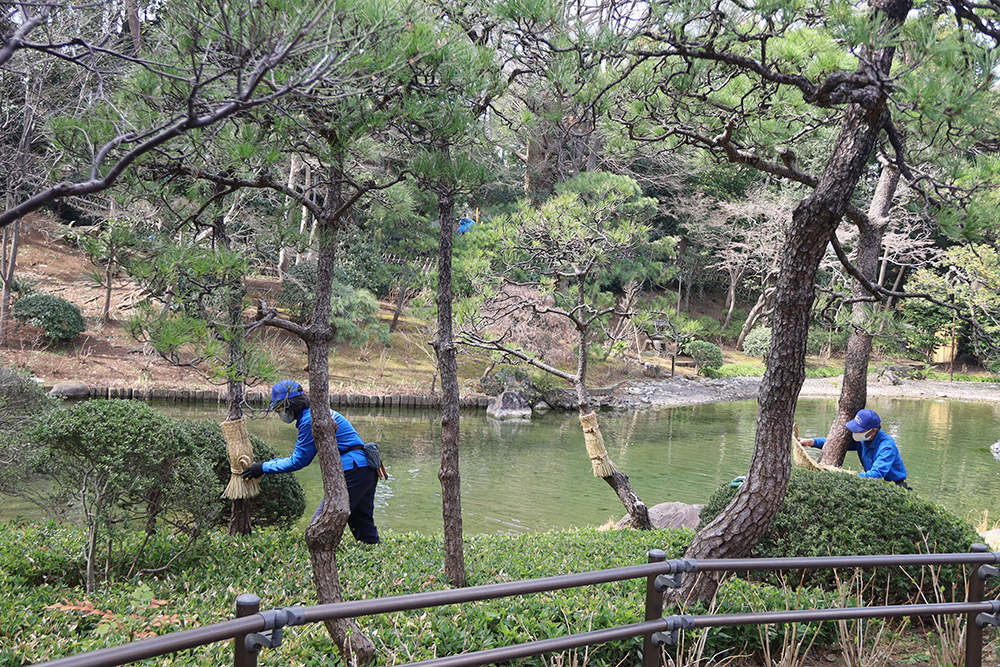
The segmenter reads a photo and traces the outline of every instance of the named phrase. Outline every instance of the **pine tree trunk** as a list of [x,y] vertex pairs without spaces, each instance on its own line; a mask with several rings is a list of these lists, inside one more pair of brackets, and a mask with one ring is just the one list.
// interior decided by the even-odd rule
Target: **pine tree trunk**
[[437,295],[438,329],[434,347],[437,357],[442,389],[442,404],[441,463],[438,475],[442,490],[442,508],[445,546],[445,576],[453,587],[466,586],[466,572],[464,560],[463,528],[459,458],[460,420],[458,371],[452,319],[452,258],[454,202],[450,195],[441,194],[438,198],[438,213],[440,222]]
[[[577,345],[578,349],[577,366],[574,382],[588,456],[591,460],[595,475],[600,476],[615,492],[629,516],[628,526],[646,531],[652,528],[647,506],[633,489],[626,474],[618,470],[606,452],[600,432],[598,420],[593,408],[586,383],[588,364],[588,348],[589,342],[588,327],[577,322]],[[585,276],[581,275],[577,279],[577,304],[584,304],[586,297]],[[592,431],[588,433],[588,422]]]
[[[759,410],[754,452],[745,484],[726,508],[695,536],[684,557],[694,559],[744,557],[763,535],[783,502],[790,472],[790,440],[797,397],[803,381],[807,334],[819,263],[864,170],[888,116],[885,91],[873,85],[857,92],[865,97],[847,106],[839,135],[816,189],[796,206],[786,238],[776,292],[771,351],[758,398]],[[719,581],[713,576],[689,577],[680,588],[665,596],[668,603],[707,601],[714,595]],[[912,5],[911,0],[875,0],[872,7],[886,16],[881,29],[890,31],[901,25]],[[870,67],[874,79],[886,80],[894,54],[894,46],[880,49],[862,59],[862,67]]]
[[[226,296],[227,302],[227,323],[229,330],[227,355],[230,369],[227,385],[227,422],[241,419],[244,415],[242,407],[245,401],[246,355],[246,333],[243,327],[243,298],[247,292],[245,286],[241,279],[229,286]],[[251,501],[247,498],[232,500],[230,521],[228,529],[230,535],[252,535]],[[228,234],[226,215],[220,215],[215,219],[214,234],[218,245],[231,250],[231,239]]]
[[[845,373],[838,405],[838,413],[830,429],[820,457],[820,463],[842,467],[851,440],[850,433],[844,426],[867,402],[867,376],[872,347],[871,320],[872,305],[856,301],[852,306],[851,329],[845,356]],[[899,179],[899,173],[892,165],[884,164],[869,210],[870,224],[863,222],[859,228],[855,266],[869,282],[875,282],[882,246],[882,238],[888,222],[888,215]],[[851,293],[854,298],[863,298],[870,295],[856,280]]]
[[[321,605],[343,601],[336,559],[336,551],[341,542],[350,512],[349,497],[336,439],[336,424],[330,412],[329,381],[329,352],[334,333],[330,323],[330,305],[332,278],[336,255],[336,237],[341,222],[333,217],[339,210],[344,200],[336,184],[345,182],[342,169],[338,167],[333,169],[323,220],[318,220],[317,237],[319,245],[315,304],[307,338],[309,369],[309,387],[313,435],[317,451],[324,491],[322,509],[307,528],[306,537],[317,590],[317,600]],[[340,651],[345,664],[366,665],[373,659],[375,650],[374,642],[362,632],[352,618],[326,621],[327,629]]]
[[5,345],[10,319],[11,296],[15,271],[17,255],[19,248],[20,226],[20,219],[9,228],[4,228],[0,237],[0,280],[3,284],[0,288],[0,345]]

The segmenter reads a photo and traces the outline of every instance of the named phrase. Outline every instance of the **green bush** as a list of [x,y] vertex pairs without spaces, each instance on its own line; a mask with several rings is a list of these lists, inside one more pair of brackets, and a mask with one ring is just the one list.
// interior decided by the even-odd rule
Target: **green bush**
[[52,342],[64,342],[73,340],[86,329],[86,322],[79,308],[65,299],[48,294],[36,293],[20,298],[11,309],[11,313],[19,322],[28,324],[43,330],[45,338]]
[[[794,469],[792,473],[784,502],[771,525],[751,553],[751,557],[801,557],[882,554],[967,552],[973,543],[981,540],[972,525],[941,507],[891,483],[849,475]],[[877,594],[887,592],[890,603],[906,602],[920,592],[933,601],[933,582],[917,568],[904,568],[902,572],[888,568],[878,568],[870,580],[871,590]],[[704,526],[721,512],[738,490],[727,483],[714,494],[700,514]],[[811,570],[787,579],[832,591],[837,586],[832,570]],[[946,582],[955,581],[960,575],[959,568],[952,567],[941,570],[940,579]],[[770,575],[760,575],[771,583],[780,583]]]
[[[115,623],[98,630],[99,615],[87,616],[62,606],[83,597],[70,581],[81,564],[78,556],[86,536],[76,526],[11,525],[0,547],[0,645],[29,664],[134,640],[136,631],[155,629],[160,634],[190,627],[194,619],[202,626],[230,619],[236,593],[251,592],[266,595],[267,609],[314,603],[315,591],[305,539],[296,531],[260,530],[249,536],[231,537],[217,530],[176,561],[169,576],[151,576],[105,590],[91,602],[97,609],[114,610]],[[459,605],[357,618],[362,630],[374,639],[381,663],[395,664],[466,652],[470,646],[487,648],[633,623],[641,619],[647,582],[639,579]],[[689,530],[611,531],[585,529],[527,534],[466,535],[465,550],[469,586],[644,564],[649,549],[661,548],[669,559],[681,558],[693,535]],[[366,599],[447,589],[441,568],[443,536],[382,532],[382,544],[373,549],[345,541],[337,558],[345,599]],[[720,586],[715,613],[736,613],[836,606],[837,596],[807,588],[791,591],[730,578]],[[283,664],[340,664],[330,638],[318,623],[287,631],[280,649]],[[762,637],[755,627],[716,628],[709,632],[705,654],[761,653]],[[614,667],[637,664],[642,638],[608,642],[586,649],[590,667]],[[817,633],[816,645],[832,643],[833,623],[767,626],[763,635],[773,648],[780,646],[786,631],[809,640]],[[219,641],[182,658],[202,664],[231,663],[231,644]],[[158,557],[170,552],[170,540],[157,534],[145,548]],[[528,657],[518,663],[526,667],[543,667],[570,655]],[[134,550],[143,536],[138,531],[126,539],[125,550]],[[698,639],[699,631],[684,631],[687,645]],[[166,601],[153,606],[150,598]]]
[[[138,525],[150,536],[162,530],[193,541],[217,521],[218,506],[215,500],[222,491],[198,442],[185,436],[175,421],[142,402],[119,400],[96,400],[79,403],[66,410],[55,411],[33,429],[31,440],[45,449],[44,455],[38,457],[35,473],[43,474],[51,481],[35,490],[54,508],[70,502],[78,504],[90,536],[86,561],[93,571],[101,570],[109,576],[131,576],[137,567],[145,567],[140,555],[131,561],[120,552],[124,535]],[[177,540],[178,549],[184,549],[183,540]]]
[[505,391],[512,390],[522,390],[529,394],[537,393],[534,387],[534,380],[528,373],[516,368],[502,367],[480,380],[480,388],[483,393],[490,396],[496,396]]
[[[298,521],[306,509],[305,493],[295,474],[264,475],[260,480],[260,494],[250,501],[254,527],[267,526],[291,527]],[[178,426],[186,437],[198,443],[209,459],[209,464],[222,488],[229,482],[231,475],[225,440],[220,426],[217,422],[206,420],[179,421]],[[255,461],[265,461],[276,457],[277,453],[269,444],[257,436],[249,434]],[[223,522],[228,522],[231,509],[231,501],[218,497],[220,516]]]
[[724,341],[731,342],[735,342],[738,338],[746,321],[748,313],[745,309],[735,309],[729,324],[722,332],[722,337]]
[[[840,594],[807,587],[790,588],[750,582],[736,577],[729,577],[718,589],[715,611],[705,609],[704,605],[686,609],[685,613],[723,613],[728,614],[768,612],[801,609],[821,609],[841,606],[842,600]],[[728,656],[741,651],[751,653],[760,659],[764,653],[764,641],[768,643],[772,655],[781,655],[786,636],[791,633],[795,643],[801,641],[803,646],[813,643],[817,646],[836,644],[837,638],[836,623],[811,623],[807,624],[778,624],[766,626],[739,626],[714,628],[710,630],[706,642],[705,655]]]
[[[102,632],[96,627],[100,617],[46,607],[82,598],[82,591],[49,584],[33,587],[32,582],[55,582],[58,570],[72,573],[79,562],[73,558],[86,538],[77,527],[53,526],[12,526],[0,546],[0,646],[31,664],[133,640],[137,628],[162,633],[229,620],[237,593],[254,592],[264,597],[268,609],[315,602],[315,586],[305,540],[300,532],[268,529],[232,538],[223,531],[215,531],[176,561],[169,576],[155,575],[108,589],[92,600],[95,608],[113,610],[116,622]],[[646,580],[640,579],[546,593],[359,618],[359,625],[374,639],[381,663],[394,664],[465,652],[472,646],[486,648],[635,622],[644,608]],[[680,558],[693,536],[688,530],[606,531],[586,529],[514,535],[466,535],[465,542],[468,583],[477,585],[642,564],[649,549],[662,548],[669,558]],[[367,599],[447,589],[441,568],[442,535],[397,534],[382,530],[382,544],[372,549],[347,540],[338,551],[338,569],[345,599]],[[280,658],[284,664],[341,664],[323,624],[311,624],[285,633]],[[642,637],[591,646],[589,667],[611,667],[633,663],[642,646]],[[206,665],[232,662],[231,642],[216,642],[181,658]],[[524,667],[543,667],[548,662],[543,656],[524,659]],[[148,548],[158,553],[168,541],[156,535]],[[154,607],[135,602],[150,595],[166,602]],[[143,536],[127,539],[129,549]]]
[[722,326],[720,321],[713,317],[707,315],[696,317],[695,320],[701,327],[702,335],[708,338],[721,338],[722,334]]
[[696,368],[699,372],[705,369],[717,369],[722,367],[723,363],[723,357],[721,348],[717,345],[706,341],[695,340],[687,343],[684,347],[684,353],[692,357]]
[[38,454],[37,450],[26,435],[39,420],[44,420],[49,413],[58,408],[59,399],[49,398],[37,381],[28,375],[13,369],[0,368],[0,462],[0,493],[16,494],[23,489],[28,482]]
[[743,350],[746,354],[766,360],[770,348],[771,336],[771,327],[758,327],[749,332],[745,338],[743,344]]

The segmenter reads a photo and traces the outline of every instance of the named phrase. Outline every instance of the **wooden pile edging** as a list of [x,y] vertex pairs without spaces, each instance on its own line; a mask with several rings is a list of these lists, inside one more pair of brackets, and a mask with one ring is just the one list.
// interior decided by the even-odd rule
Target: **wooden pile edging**
[[[116,387],[90,387],[90,398],[176,402],[187,403],[226,403],[228,393],[224,390],[204,390]],[[330,393],[331,408],[350,407],[386,408],[407,409],[436,408],[441,407],[441,397],[436,395],[388,395],[336,394]],[[270,398],[269,391],[249,390],[246,394],[246,402],[253,405],[268,405]],[[474,396],[460,399],[460,408],[485,408],[489,406],[490,397]]]

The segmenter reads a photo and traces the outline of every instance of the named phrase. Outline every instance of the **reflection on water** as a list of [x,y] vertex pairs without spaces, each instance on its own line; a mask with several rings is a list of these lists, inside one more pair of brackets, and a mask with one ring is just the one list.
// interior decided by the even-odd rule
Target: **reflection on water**
[[[550,413],[527,424],[498,423],[479,412],[461,413],[461,469],[464,527],[465,533],[524,532],[597,525],[625,514],[611,487],[592,475],[577,414]],[[752,453],[757,407],[755,400],[732,403],[600,415],[602,432],[609,454],[647,505],[671,501],[703,504],[718,486],[746,473]],[[975,521],[986,508],[995,521],[1000,516],[1000,499],[992,490],[1000,480],[1000,465],[988,448],[999,437],[1000,406],[936,400],[879,399],[868,404],[882,415],[883,426],[898,442],[915,492]],[[437,532],[441,530],[440,486],[437,476],[440,459],[440,416],[432,411],[343,410],[365,439],[378,442],[390,479],[379,484],[374,515],[379,526],[395,531]],[[803,436],[823,435],[836,414],[836,400],[799,400],[796,416]],[[250,422],[249,428],[285,455],[294,447],[295,429],[272,416]],[[301,522],[304,528],[323,492],[317,463],[295,473],[306,490],[308,507]],[[224,421],[224,410],[213,407],[163,405],[161,409],[178,418],[205,418]],[[856,455],[850,452],[844,466],[860,469]],[[5,506],[5,518],[24,510]]]

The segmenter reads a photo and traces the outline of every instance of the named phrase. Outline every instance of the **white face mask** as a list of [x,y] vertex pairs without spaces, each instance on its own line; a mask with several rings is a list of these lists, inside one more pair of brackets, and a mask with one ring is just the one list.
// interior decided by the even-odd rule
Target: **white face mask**
[[291,411],[285,410],[279,411],[279,417],[281,421],[287,424],[292,424],[295,420],[295,415]]
[[868,440],[868,431],[857,433],[852,433],[853,440],[856,442],[864,442]]

